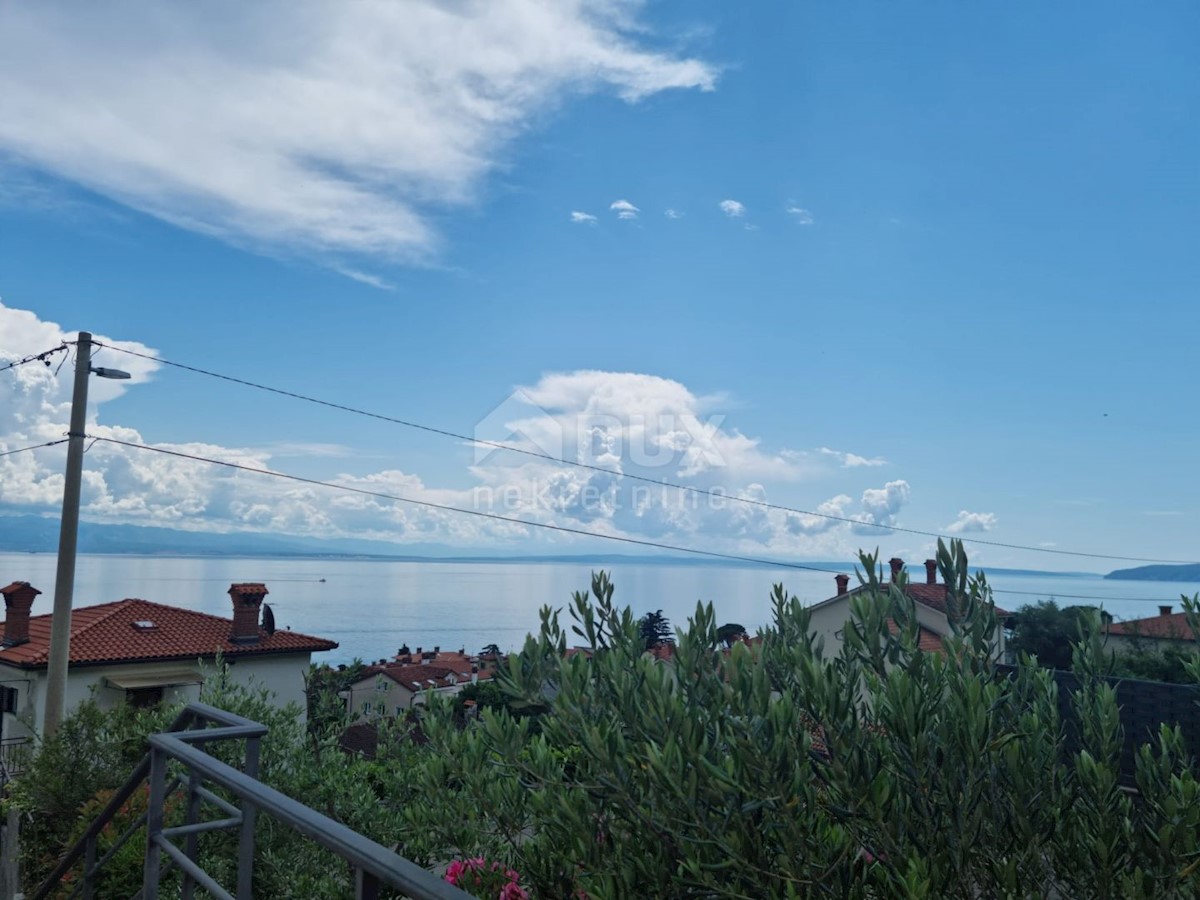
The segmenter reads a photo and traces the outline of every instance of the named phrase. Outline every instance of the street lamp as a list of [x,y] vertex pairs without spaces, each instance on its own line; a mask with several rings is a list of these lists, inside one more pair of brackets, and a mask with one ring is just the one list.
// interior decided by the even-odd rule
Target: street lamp
[[70,628],[76,560],[79,515],[89,373],[112,379],[129,379],[131,374],[122,370],[91,367],[92,334],[80,331],[76,348],[75,373],[68,441],[68,451],[66,468],[50,640],[43,729],[43,738],[52,735],[61,724],[65,714],[65,695],[69,656]]

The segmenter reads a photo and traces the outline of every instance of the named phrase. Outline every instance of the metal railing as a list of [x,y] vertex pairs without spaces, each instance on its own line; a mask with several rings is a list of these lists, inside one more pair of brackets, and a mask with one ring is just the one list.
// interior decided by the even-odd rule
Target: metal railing
[[5,738],[0,741],[0,785],[21,773],[20,764],[23,751],[29,742],[27,738],[22,737],[18,738]]
[[[97,877],[106,863],[139,831],[146,830],[146,851],[140,900],[158,900],[161,878],[174,868],[182,874],[182,900],[192,900],[197,885],[218,900],[251,900],[257,813],[267,814],[347,861],[354,874],[355,900],[376,900],[383,885],[402,891],[414,900],[469,900],[471,896],[385,847],[265,785],[257,779],[260,743],[268,728],[263,725],[199,702],[187,705],[168,732],[149,737],[150,751],[31,898],[45,900],[82,861],[82,872],[69,896],[93,900]],[[197,860],[198,838],[204,832],[239,828],[236,889],[232,894],[201,868]],[[98,860],[98,836],[145,782],[149,781],[149,795],[147,811],[137,817]],[[205,744],[226,740],[245,740],[241,771],[201,750]],[[186,797],[185,824],[167,827],[164,813],[167,799],[182,789]],[[203,820],[199,816],[205,803],[222,812],[222,818]],[[168,762],[181,763],[185,774],[168,780]],[[212,784],[240,801],[240,808],[204,786]],[[182,837],[183,847],[173,842]]]

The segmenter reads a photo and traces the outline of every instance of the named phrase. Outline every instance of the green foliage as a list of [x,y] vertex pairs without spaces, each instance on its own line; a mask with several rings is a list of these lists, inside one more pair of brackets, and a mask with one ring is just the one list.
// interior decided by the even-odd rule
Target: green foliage
[[748,634],[744,626],[736,623],[727,623],[717,628],[716,633],[716,637],[719,642],[727,648],[731,647],[735,640],[739,640]]
[[[426,860],[482,856],[506,860],[541,897],[565,897],[582,888],[591,898],[648,897],[1193,897],[1198,888],[1194,769],[1177,732],[1165,728],[1157,744],[1140,751],[1137,804],[1117,785],[1120,727],[1113,691],[1099,678],[1102,648],[1096,620],[1086,616],[1075,667],[1085,686],[1075,700],[1083,725],[1079,752],[1067,753],[1052,673],[1026,664],[1008,678],[995,672],[998,632],[987,581],[970,573],[961,544],[939,547],[939,567],[951,589],[952,629],[944,655],[919,652],[915,605],[896,587],[879,583],[875,557],[861,558],[867,591],[855,597],[842,651],[828,659],[810,633],[807,610],[777,586],[774,626],[762,632],[762,645],[719,652],[712,608],[700,605],[681,633],[672,665],[647,656],[639,621],[613,603],[612,584],[596,575],[590,596],[575,595],[566,626],[557,611],[543,610],[541,631],[510,664],[500,683],[515,698],[547,706],[538,731],[502,710],[487,711],[477,725],[459,730],[446,707],[433,706],[425,724],[432,754],[418,776],[439,801],[408,810]],[[563,658],[569,632],[582,639],[592,653]]]
[[1190,669],[1200,658],[1200,654],[1194,646],[1168,646],[1159,650],[1140,642],[1129,649],[1113,654],[1110,665],[1110,675],[1179,684],[1196,683]]
[[[403,722],[384,722],[376,759],[344,754],[336,742],[344,717],[305,731],[291,711],[274,709],[265,695],[213,679],[204,699],[270,725],[262,770],[266,782],[435,871],[477,856],[516,872],[533,897],[647,898],[1189,898],[1200,894],[1200,785],[1178,729],[1165,728],[1137,755],[1135,800],[1117,783],[1121,734],[1115,695],[1102,676],[1107,663],[1098,618],[1083,614],[1072,665],[1082,684],[1074,700],[1080,724],[1078,750],[1068,751],[1052,672],[1026,663],[1009,675],[996,672],[998,628],[986,578],[971,574],[961,545],[939,546],[938,565],[950,590],[951,630],[942,655],[920,652],[916,607],[897,586],[879,582],[877,558],[860,558],[866,590],[854,596],[841,650],[828,656],[810,630],[808,611],[778,585],[771,596],[773,622],[754,644],[722,650],[712,606],[698,605],[668,663],[648,654],[641,621],[614,603],[613,584],[599,572],[588,594],[575,594],[567,614],[544,608],[539,633],[504,662],[497,682],[468,687],[482,713],[464,722],[450,698],[432,698],[421,725],[429,745],[414,745]],[[354,890],[345,865],[266,817],[260,817],[254,897],[349,897]],[[53,758],[61,771],[86,770],[101,782],[123,778],[151,721],[120,725],[93,708],[82,710]],[[38,802],[58,810],[71,832],[97,783],[82,798],[52,778],[50,756],[37,770],[43,793],[27,793],[23,808],[38,822]],[[202,863],[225,884],[232,884],[234,855],[228,835],[210,835],[201,844]],[[582,642],[590,653],[566,655],[566,647]],[[1188,662],[1188,672],[1200,682],[1200,664]]]
[[57,863],[60,848],[65,847],[77,824],[81,809],[100,791],[118,788],[146,751],[145,736],[168,726],[171,714],[161,709],[135,709],[127,706],[105,711],[90,699],[81,704],[52,737],[39,744],[28,761],[20,778],[10,785],[7,802],[23,813],[21,825],[21,871],[28,884],[39,884]]
[[1023,606],[1010,618],[1007,626],[1010,631],[1007,642],[1008,649],[1015,654],[1027,653],[1041,665],[1052,669],[1070,670],[1072,662],[1072,647],[1079,634],[1081,620],[1095,611],[1095,607],[1081,606],[1060,607],[1053,599]]
[[663,614],[663,610],[659,610],[645,614],[638,622],[638,629],[645,649],[650,649],[657,646],[675,643],[674,633],[669,621]]

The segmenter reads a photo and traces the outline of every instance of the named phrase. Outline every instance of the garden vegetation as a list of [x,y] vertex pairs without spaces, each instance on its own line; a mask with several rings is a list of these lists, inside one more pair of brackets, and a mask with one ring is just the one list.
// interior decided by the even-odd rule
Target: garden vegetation
[[[866,591],[854,596],[843,649],[831,656],[814,637],[803,605],[777,585],[772,595],[773,623],[750,642],[722,640],[711,606],[701,605],[676,638],[672,662],[648,655],[645,630],[629,610],[615,605],[613,585],[603,573],[563,611],[543,610],[539,632],[512,658],[477,718],[464,719],[453,703],[431,701],[420,724],[428,744],[406,740],[404,723],[384,723],[376,758],[349,756],[337,746],[342,723],[325,717],[311,731],[298,726],[296,713],[218,679],[205,686],[205,700],[269,724],[261,775],[276,787],[439,873],[479,858],[502,865],[533,898],[592,898],[1191,898],[1200,893],[1200,795],[1194,761],[1177,729],[1166,727],[1138,753],[1134,793],[1119,784],[1120,727],[1114,690],[1105,680],[1098,621],[1086,616],[1071,653],[1082,687],[1074,696],[1079,739],[1068,748],[1052,673],[1027,659],[1011,674],[996,671],[997,622],[985,576],[970,574],[962,545],[938,546],[939,569],[952,594],[952,632],[940,654],[919,651],[915,608],[898,588],[882,583],[874,556],[860,558]],[[104,790],[117,787],[142,751],[146,734],[170,720],[173,711],[101,713],[87,704],[37,755],[9,798],[24,814],[26,876],[32,884],[46,871]],[[256,898],[352,896],[345,865],[263,817],[259,823]],[[205,865],[228,883],[233,852],[214,834],[202,848]],[[1200,667],[1192,660],[1187,674],[1200,683]],[[584,645],[591,653],[565,655],[571,645]]]

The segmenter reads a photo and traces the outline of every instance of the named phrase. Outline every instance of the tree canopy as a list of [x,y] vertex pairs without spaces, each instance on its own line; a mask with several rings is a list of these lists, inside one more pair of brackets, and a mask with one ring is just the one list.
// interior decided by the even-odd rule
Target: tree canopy
[[665,644],[675,644],[674,632],[668,619],[664,616],[663,611],[660,609],[654,612],[646,613],[638,622],[638,627],[646,650]]

